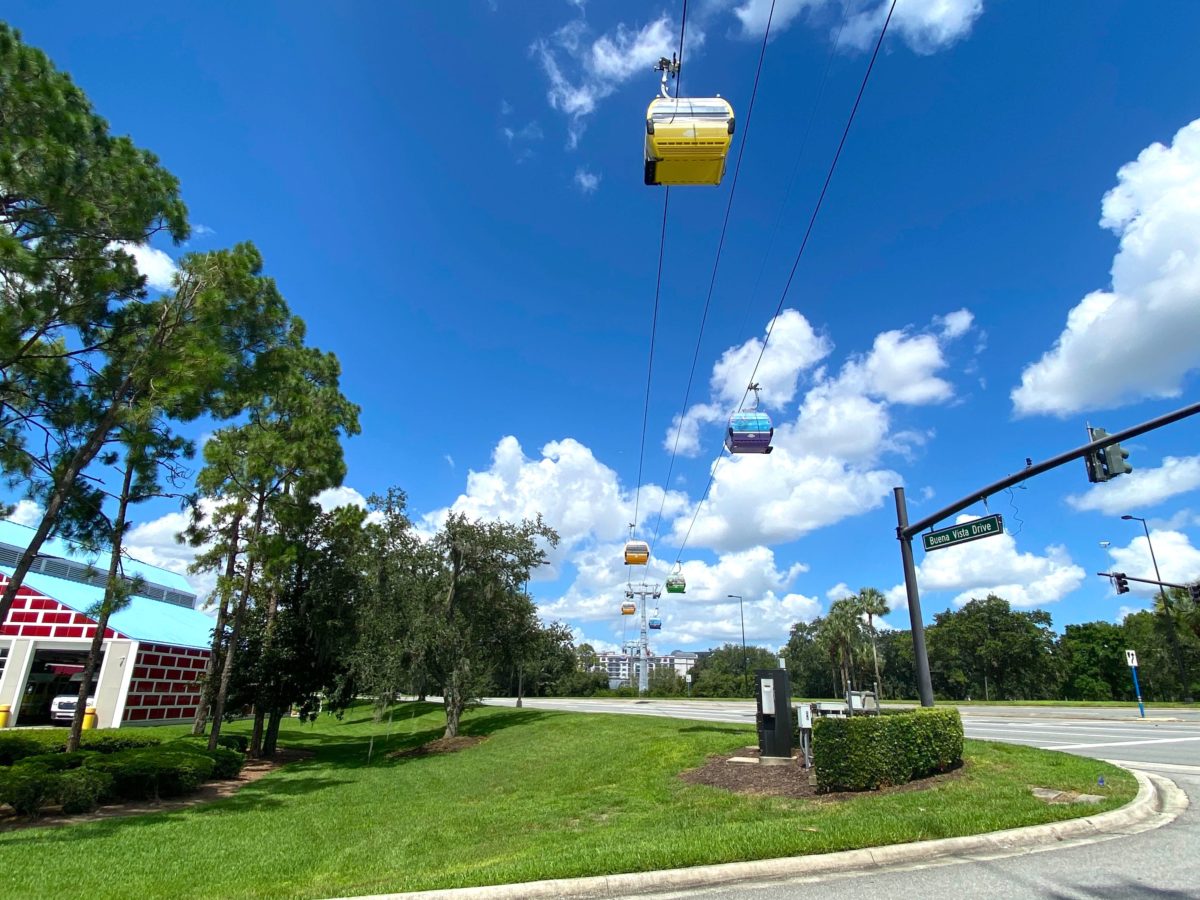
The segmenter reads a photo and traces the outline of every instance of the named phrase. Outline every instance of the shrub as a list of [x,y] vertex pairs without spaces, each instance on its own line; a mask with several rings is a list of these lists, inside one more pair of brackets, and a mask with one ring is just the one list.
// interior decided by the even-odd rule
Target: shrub
[[175,796],[192,792],[204,781],[212,777],[215,766],[213,759],[203,754],[180,749],[170,749],[170,745],[153,747],[135,748],[118,752],[89,761],[87,768],[106,774],[112,778],[111,794],[122,799],[153,799]]
[[[129,749],[156,746],[161,744],[161,738],[147,734],[138,732],[134,729],[127,728],[123,729],[102,729],[81,732],[81,749],[92,750],[102,753],[109,754]],[[65,748],[65,736],[62,742]]]
[[12,731],[0,734],[0,765],[9,766],[26,757],[56,752],[56,748],[65,749],[65,737],[59,732]]
[[[223,747],[242,753],[246,752],[250,741],[246,736],[238,734],[220,734],[218,738],[218,746]],[[189,735],[176,740],[180,742],[194,742],[206,748],[208,741],[208,735]]]
[[202,747],[197,740],[188,737],[163,746],[167,749],[177,749],[181,752],[193,753],[211,759],[214,764],[212,777],[219,779],[236,777],[240,772],[244,764],[245,758],[243,754],[227,746],[219,746],[214,750],[208,750],[206,745]]
[[[67,732],[63,728],[45,731],[14,731],[0,734],[0,765],[11,765],[26,757],[66,752]],[[105,753],[111,753],[130,748],[152,746],[161,743],[161,739],[151,735],[138,733],[129,729],[101,729],[81,732],[81,749]]]
[[11,768],[0,777],[0,800],[9,804],[19,815],[35,815],[45,803],[57,795],[59,782],[61,777],[58,773],[45,770],[35,766],[27,768],[19,767]]
[[100,755],[93,751],[78,751],[73,753],[46,753],[24,757],[15,764],[15,768],[26,769],[36,768],[43,771],[62,772],[79,768],[89,759]]
[[97,806],[101,798],[111,793],[112,778],[106,773],[89,768],[76,768],[61,773],[58,777],[57,794],[62,806],[63,812],[69,814],[78,814],[93,811]]
[[814,724],[813,751],[819,789],[823,791],[842,790],[872,790],[884,786],[903,784],[914,779],[947,770],[961,763],[963,742],[962,724],[957,709],[920,709],[900,715],[818,719]]

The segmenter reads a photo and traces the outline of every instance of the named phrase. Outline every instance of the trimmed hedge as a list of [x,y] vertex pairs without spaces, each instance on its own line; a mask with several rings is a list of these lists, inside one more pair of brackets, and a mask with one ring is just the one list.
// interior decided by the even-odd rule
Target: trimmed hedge
[[[9,766],[27,757],[32,756],[65,752],[67,736],[66,730],[55,729],[51,731],[34,731],[18,730],[0,733],[0,765]],[[139,747],[155,746],[161,743],[160,738],[145,734],[140,734],[128,729],[106,729],[83,731],[81,738],[81,749],[107,753]]]
[[19,815],[35,815],[42,806],[52,802],[58,796],[60,773],[33,766],[35,767],[13,767],[0,774],[0,800],[9,804]]
[[961,764],[963,748],[963,727],[958,711],[952,708],[911,710],[899,715],[816,719],[813,731],[813,751],[818,787],[821,791],[860,791],[907,783],[914,779],[945,771]]
[[177,740],[162,746],[166,749],[197,754],[210,759],[214,762],[212,777],[216,779],[226,779],[235,777],[240,773],[245,761],[245,755],[227,746],[220,745],[214,750],[209,750],[190,737]]
[[112,778],[106,773],[89,768],[76,768],[58,774],[57,796],[65,814],[79,814],[92,811],[98,806],[101,799],[111,793]]
[[214,760],[205,754],[164,747],[138,748],[121,751],[90,761],[86,768],[111,776],[112,782],[109,796],[123,800],[156,799],[181,795],[195,791],[202,782],[211,778],[215,767]]
[[[66,742],[61,732],[17,732],[0,735],[0,758],[17,760],[0,771],[0,803],[9,803],[19,815],[36,815],[42,807],[60,803],[68,815],[92,811],[103,799],[130,800],[155,799],[189,794],[210,778],[233,778],[240,772],[246,757],[228,745],[209,752],[199,739],[183,738],[167,743],[146,735],[117,734],[106,729],[104,733],[85,732],[83,736],[98,735],[87,743],[89,748],[68,754],[63,751]],[[239,745],[233,736],[220,744]]]
[[[230,749],[243,754],[247,752],[250,740],[245,736],[240,734],[220,734],[218,738],[218,746]],[[208,735],[189,735],[177,739],[171,743],[193,742],[202,747],[207,748],[209,738]]]

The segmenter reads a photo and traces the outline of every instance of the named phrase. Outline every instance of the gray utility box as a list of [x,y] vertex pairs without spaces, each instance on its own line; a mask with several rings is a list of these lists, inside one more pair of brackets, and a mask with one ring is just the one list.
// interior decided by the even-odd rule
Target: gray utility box
[[761,669],[755,671],[757,709],[756,722],[758,731],[760,758],[764,764],[770,761],[784,762],[791,759],[793,745],[792,740],[791,697],[790,682],[787,669]]

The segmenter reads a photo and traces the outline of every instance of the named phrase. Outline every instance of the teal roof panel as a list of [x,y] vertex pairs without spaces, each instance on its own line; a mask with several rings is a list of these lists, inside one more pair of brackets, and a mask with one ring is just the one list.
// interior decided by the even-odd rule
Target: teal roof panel
[[[131,597],[129,605],[110,616],[109,627],[130,638],[144,642],[151,642],[198,649],[211,649],[212,630],[215,624],[214,618],[199,611],[136,595]],[[24,585],[84,615],[91,615],[90,611],[100,603],[104,593],[101,588],[37,573],[28,573],[24,580]],[[11,579],[13,568],[0,566],[0,573]]]

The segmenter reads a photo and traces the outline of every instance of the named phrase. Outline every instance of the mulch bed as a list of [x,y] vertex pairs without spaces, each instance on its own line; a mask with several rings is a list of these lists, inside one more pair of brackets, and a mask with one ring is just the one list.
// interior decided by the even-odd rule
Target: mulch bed
[[388,758],[411,758],[446,753],[451,753],[474,746],[484,741],[486,737],[480,736],[459,735],[451,738],[442,738],[428,742],[418,747],[402,750],[398,750],[388,754]]
[[248,784],[291,762],[312,758],[315,754],[309,750],[278,748],[275,757],[267,759],[248,759],[238,777],[206,782],[195,792],[187,796],[156,801],[148,800],[106,804],[89,813],[74,815],[65,815],[50,806],[37,817],[18,816],[7,805],[0,805],[0,831],[9,831],[32,827],[56,826],[96,821],[111,818],[177,810],[229,797]]
[[700,784],[740,794],[781,797],[825,802],[845,800],[870,794],[882,794],[926,790],[940,784],[962,777],[963,768],[921,779],[899,786],[883,788],[873,792],[841,792],[819,793],[816,784],[815,769],[805,770],[798,759],[793,758],[789,764],[763,765],[756,763],[734,763],[727,761],[734,756],[757,759],[759,755],[758,747],[741,749],[729,754],[710,757],[704,766],[681,773],[680,777],[689,783]]

